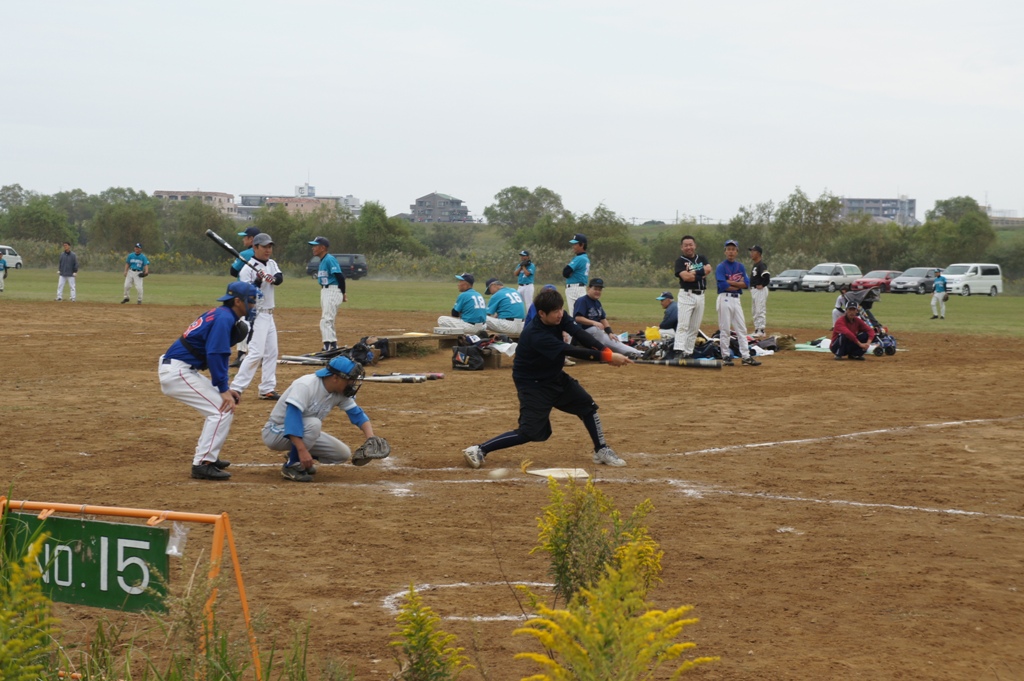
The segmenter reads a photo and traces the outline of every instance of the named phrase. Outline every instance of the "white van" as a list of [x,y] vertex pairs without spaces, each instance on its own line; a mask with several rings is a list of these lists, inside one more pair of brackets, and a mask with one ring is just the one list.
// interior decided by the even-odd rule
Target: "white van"
[[949,266],[942,273],[947,282],[948,290],[951,294],[958,294],[964,296],[969,296],[973,294],[986,294],[990,296],[994,296],[1003,292],[1003,283],[1001,269],[998,264],[973,263],[957,263]]
[[13,247],[4,245],[0,245],[0,255],[6,262],[8,268],[21,269],[22,265],[22,257],[17,253]]

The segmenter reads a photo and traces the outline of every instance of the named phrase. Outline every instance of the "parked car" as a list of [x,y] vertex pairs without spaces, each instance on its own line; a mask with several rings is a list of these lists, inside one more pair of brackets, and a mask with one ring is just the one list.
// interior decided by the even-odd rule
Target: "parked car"
[[861,278],[854,281],[851,285],[851,289],[856,291],[879,287],[883,292],[889,292],[892,280],[900,276],[902,272],[887,270],[875,270],[867,273]]
[[769,290],[784,290],[799,291],[801,282],[808,271],[800,269],[789,269],[776,276],[772,276],[768,286]]
[[812,268],[803,279],[801,283],[802,290],[809,291],[823,290],[830,292],[836,291],[842,284],[851,285],[854,281],[862,276],[860,268],[856,265],[848,263],[821,263]]
[[933,267],[913,267],[905,271],[899,276],[890,282],[890,293],[908,293],[913,292],[919,294],[933,293],[934,281],[937,273],[943,271],[939,268]]
[[994,296],[1003,292],[1003,283],[1001,269],[998,264],[984,263],[957,263],[949,266],[943,273],[947,281],[948,291],[952,294],[967,296],[974,294],[986,294],[990,296]]
[[[346,279],[351,279],[356,280],[368,275],[368,265],[364,254],[332,254],[337,260]],[[306,270],[309,275],[315,277],[319,267],[320,261],[319,257],[313,256],[306,266]]]
[[0,245],[0,257],[3,257],[7,264],[7,267],[17,269],[21,269],[23,265],[23,261],[21,256],[16,251],[13,247],[5,245]]

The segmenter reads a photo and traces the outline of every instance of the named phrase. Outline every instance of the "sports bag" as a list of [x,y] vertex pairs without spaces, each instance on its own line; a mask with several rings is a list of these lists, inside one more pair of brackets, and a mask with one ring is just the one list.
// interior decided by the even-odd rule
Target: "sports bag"
[[453,370],[459,370],[476,371],[484,369],[484,357],[480,348],[475,345],[467,346],[456,346],[452,348],[452,366]]

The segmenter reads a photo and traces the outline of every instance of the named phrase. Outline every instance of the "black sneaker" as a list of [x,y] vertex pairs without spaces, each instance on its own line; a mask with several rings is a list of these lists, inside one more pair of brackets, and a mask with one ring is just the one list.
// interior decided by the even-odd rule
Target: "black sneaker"
[[287,464],[283,465],[282,470],[282,474],[285,479],[297,482],[309,482],[313,481],[312,476],[302,468],[301,463],[297,463],[290,466]]
[[197,465],[193,465],[191,471],[191,477],[195,479],[218,480],[225,480],[230,478],[231,474],[225,471],[218,469],[214,462]]
[[849,358],[850,360],[859,361],[865,361],[865,357],[862,355],[858,355],[860,356],[850,356]]
[[760,366],[761,362],[758,361],[752,356],[742,359],[742,365],[753,366]]
[[245,357],[246,353],[244,352],[238,352],[236,360],[229,364],[229,368],[238,368],[241,364]]
[[127,297],[125,297],[121,302],[121,304],[125,304],[129,302],[129,298]]
[[722,362],[723,366],[734,366],[734,362],[730,359],[723,359]]
[[280,394],[273,390],[269,391],[269,392],[261,394],[259,397],[260,400],[270,400],[275,401],[280,398]]
[[929,318],[932,320],[936,319],[939,317],[936,315],[934,315]]
[[218,460],[210,463],[212,465],[218,469],[218,470],[222,470],[227,468],[232,464],[228,461],[219,459]]

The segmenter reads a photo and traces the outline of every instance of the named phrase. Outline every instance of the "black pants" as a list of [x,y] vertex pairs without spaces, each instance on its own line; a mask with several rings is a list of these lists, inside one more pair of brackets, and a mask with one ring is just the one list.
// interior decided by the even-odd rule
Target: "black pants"
[[[865,355],[865,350],[842,335],[838,336],[830,345],[831,352],[838,357],[848,356],[849,357],[859,357]],[[868,334],[862,331],[857,334],[858,340],[863,343],[867,342]]]

